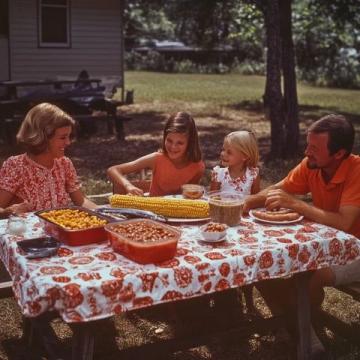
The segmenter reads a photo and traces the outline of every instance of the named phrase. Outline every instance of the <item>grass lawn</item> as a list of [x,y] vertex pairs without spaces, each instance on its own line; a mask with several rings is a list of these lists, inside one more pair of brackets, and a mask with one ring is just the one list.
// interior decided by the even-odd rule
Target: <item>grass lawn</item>
[[[261,76],[247,76],[235,74],[218,75],[184,74],[174,74],[147,72],[138,72],[133,71],[125,73],[125,79],[126,89],[135,89],[135,101],[138,103],[164,103],[181,102],[190,103],[191,108],[195,104],[204,104],[204,108],[208,109],[215,109],[220,106],[237,104],[261,101],[264,90],[265,81],[265,77]],[[360,97],[360,90],[346,90],[330,88],[322,88],[299,84],[298,89],[299,103],[302,108],[318,109],[324,111],[332,111],[350,113],[360,115],[360,101],[356,100]]]
[[[111,165],[131,160],[137,157],[157,150],[161,141],[163,127],[167,114],[178,111],[187,111],[193,114],[198,127],[200,140],[207,168],[210,169],[217,164],[224,136],[231,131],[245,127],[255,129],[258,139],[262,160],[269,149],[270,143],[269,138],[270,126],[263,113],[261,102],[265,78],[260,76],[171,74],[144,72],[126,72],[126,89],[134,89],[135,104],[120,107],[118,112],[132,118],[125,125],[126,141],[118,141],[115,136],[108,134],[105,124],[98,124],[98,132],[88,139],[75,141],[68,150],[68,155],[73,161],[82,181],[85,194],[97,194],[111,191],[111,185],[106,178],[106,169]],[[301,157],[306,127],[311,121],[331,112],[340,112],[352,119],[357,131],[358,139],[360,130],[360,91],[317,88],[300,84],[298,88],[300,107],[300,125],[302,136],[298,159],[284,161],[280,160],[261,164],[262,187],[281,179]],[[175,353],[158,359],[183,360],[199,360],[212,359],[225,360],[250,359],[293,359],[293,350],[281,333],[271,333],[264,336],[255,334],[242,343],[235,337],[223,339],[212,338],[205,346]],[[97,345],[96,359],[113,360],[120,358],[113,347],[122,348],[150,341],[175,332],[167,313],[161,313],[155,308],[148,312],[134,313],[115,318],[116,344],[108,344],[115,334],[107,335],[108,329],[98,329],[104,335]],[[24,348],[19,339],[22,331],[20,324],[21,315],[14,299],[0,300],[0,317],[3,321],[0,331],[0,359],[14,359]],[[360,327],[360,305],[336,290],[330,288],[326,293],[325,308],[349,324]],[[323,328],[323,339],[327,346],[338,359],[360,359],[360,348],[328,329]],[[199,323],[192,316],[200,307],[181,308],[176,311],[183,312],[183,323],[186,330],[192,329],[195,333]],[[56,330],[68,348],[71,332],[63,324],[56,324]],[[11,148],[0,143],[0,163],[9,156],[20,151],[15,147]],[[257,306],[266,313],[266,308],[260,298],[256,297]],[[233,309],[228,309],[227,317],[233,320],[232,313]],[[157,336],[155,330],[159,328],[163,329],[164,333]],[[358,140],[355,152],[360,153],[360,141]],[[218,321],[223,322],[223,311],[221,311]]]

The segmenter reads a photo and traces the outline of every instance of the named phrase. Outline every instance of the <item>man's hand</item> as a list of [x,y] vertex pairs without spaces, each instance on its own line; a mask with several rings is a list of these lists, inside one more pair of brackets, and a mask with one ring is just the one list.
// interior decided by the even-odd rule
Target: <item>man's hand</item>
[[246,197],[242,211],[243,216],[244,215],[247,215],[250,209],[261,207],[263,207],[266,199],[266,195],[261,193],[258,193],[258,194],[247,196],[249,197]]
[[294,197],[286,192],[280,189],[269,190],[265,203],[265,207],[269,210],[274,210],[278,209],[282,207],[291,209],[296,210],[295,207],[298,200]]

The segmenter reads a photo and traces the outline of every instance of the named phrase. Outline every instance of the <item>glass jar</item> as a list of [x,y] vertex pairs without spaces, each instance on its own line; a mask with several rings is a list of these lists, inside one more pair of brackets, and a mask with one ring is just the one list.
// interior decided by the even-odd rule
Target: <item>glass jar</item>
[[239,224],[241,216],[245,198],[241,195],[232,192],[214,191],[209,194],[209,204],[210,216],[212,221],[225,224],[229,226],[235,226]]
[[20,217],[16,216],[10,216],[8,220],[7,227],[8,232],[13,235],[23,235],[26,230],[26,224],[24,219]]

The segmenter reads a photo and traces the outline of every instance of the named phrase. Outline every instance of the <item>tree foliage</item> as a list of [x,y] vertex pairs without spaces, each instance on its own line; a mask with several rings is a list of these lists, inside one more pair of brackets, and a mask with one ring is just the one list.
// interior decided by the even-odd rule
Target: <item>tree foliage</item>
[[[206,48],[232,46],[244,55],[240,60],[248,59],[263,62],[265,58],[265,40],[264,22],[261,10],[261,0],[127,0],[125,16],[126,32],[129,38],[140,37],[163,39],[175,39],[180,40],[189,45]],[[324,0],[292,0],[293,35],[297,60],[297,71],[300,79],[323,85],[350,87],[360,86],[360,16],[358,0],[336,0],[332,1]]]
[[134,29],[143,34],[160,38],[165,36],[182,40],[187,44],[209,48],[230,46],[244,51],[248,59],[262,59],[265,47],[267,51],[266,62],[267,76],[264,99],[271,123],[271,157],[276,158],[295,155],[299,136],[297,93],[296,88],[295,55],[296,51],[298,72],[303,79],[313,82],[348,87],[360,85],[360,16],[358,11],[358,0],[335,0],[331,2],[324,0],[170,0],[128,0],[126,29]]
[[329,1],[323,0],[299,0],[295,2],[293,14],[294,22],[294,39],[296,47],[297,63],[301,78],[310,82],[326,85],[345,87],[354,87],[360,85],[360,23],[359,2],[355,0],[342,1],[342,0]]

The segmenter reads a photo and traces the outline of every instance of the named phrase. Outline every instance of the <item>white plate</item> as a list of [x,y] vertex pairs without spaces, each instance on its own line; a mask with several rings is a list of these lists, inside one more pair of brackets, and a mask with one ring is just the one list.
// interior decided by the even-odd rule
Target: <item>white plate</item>
[[186,223],[201,222],[202,222],[210,220],[210,218],[209,217],[205,218],[173,218],[169,217],[167,218],[168,222]]
[[224,236],[218,239],[214,240],[208,240],[202,237],[203,238],[199,239],[200,242],[211,243],[217,243],[221,242],[226,241],[227,237],[226,233]]
[[173,200],[174,198],[179,199],[184,199],[184,197],[180,194],[176,194],[172,195],[166,195],[162,197],[170,199],[172,198]]
[[[183,195],[179,194],[174,194],[176,195],[168,195],[162,196],[165,198],[173,198],[186,200]],[[204,201],[208,199],[206,195],[201,196],[203,197],[196,199],[192,199],[195,200],[204,200]]]
[[[250,218],[251,218],[257,221],[270,224],[288,224],[297,223],[301,221],[304,217],[302,215],[298,218],[294,220],[284,221],[273,221],[269,220],[261,219],[257,217],[253,214],[253,210],[250,210],[249,213]],[[256,210],[266,210],[264,209],[253,209]]]

